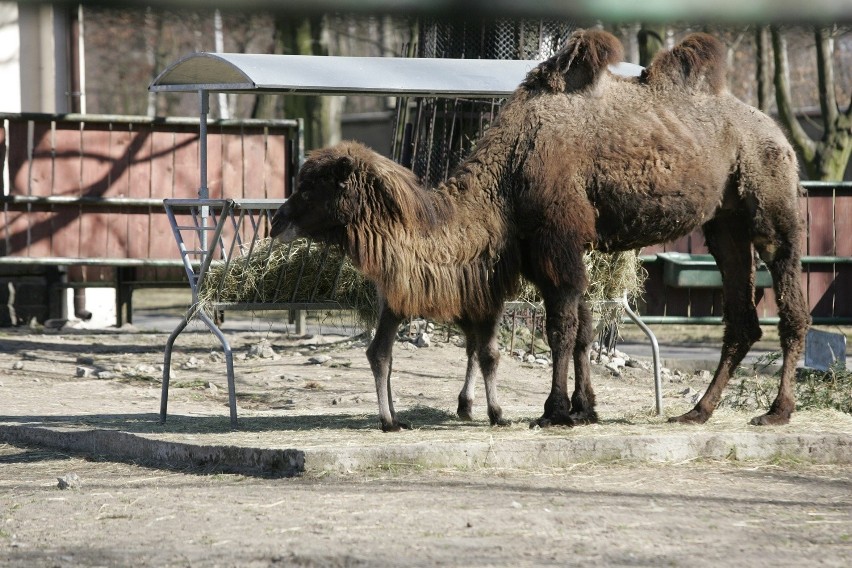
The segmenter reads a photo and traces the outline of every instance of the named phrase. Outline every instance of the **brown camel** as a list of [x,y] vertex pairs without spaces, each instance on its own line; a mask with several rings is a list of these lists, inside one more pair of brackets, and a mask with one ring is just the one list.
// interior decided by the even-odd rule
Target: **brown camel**
[[[382,428],[387,431],[402,428],[393,410],[390,381],[393,341],[402,317],[416,315],[458,322],[468,337],[469,373],[459,399],[459,415],[468,417],[472,400],[472,361],[477,357],[484,377],[490,423],[504,424],[494,389],[499,356],[495,333],[504,300],[516,292],[520,274],[536,284],[545,302],[547,335],[553,357],[552,387],[541,417],[533,425],[569,425],[597,420],[589,370],[591,315],[581,298],[587,283],[582,257],[584,250],[623,251],[672,240],[701,227],[723,277],[725,329],[720,361],[710,386],[695,408],[671,421],[703,423],[711,416],[732,373],[761,333],[754,301],[755,250],[769,267],[778,304],[783,362],[779,392],[767,413],[752,420],[754,424],[786,424],[794,408],[793,376],[810,320],[800,282],[800,249],[803,231],[796,201],[800,192],[795,154],[778,127],[767,117],[726,92],[723,49],[713,37],[698,33],[658,56],[641,78],[614,77],[606,67],[622,59],[618,39],[603,31],[577,31],[558,53],[531,71],[454,176],[436,189],[423,188],[410,171],[352,141],[313,152],[299,173],[296,192],[276,213],[271,234],[285,241],[302,236],[339,244],[365,276],[375,283],[382,301],[376,336],[366,352],[375,377]],[[571,357],[575,366],[575,389],[569,400],[566,375]]]

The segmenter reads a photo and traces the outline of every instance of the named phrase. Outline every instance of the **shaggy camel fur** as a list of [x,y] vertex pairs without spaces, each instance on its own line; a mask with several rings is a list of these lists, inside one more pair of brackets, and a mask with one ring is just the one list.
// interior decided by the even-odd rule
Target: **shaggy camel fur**
[[[468,336],[469,372],[459,400],[459,415],[468,417],[472,400],[472,360],[477,357],[484,377],[491,424],[504,423],[495,393],[495,374],[499,356],[495,336],[503,301],[517,290],[520,273],[537,285],[545,302],[547,335],[553,357],[552,387],[537,425],[570,424],[597,420],[589,370],[591,315],[581,298],[587,282],[582,259],[584,250],[624,251],[675,239],[701,227],[723,277],[725,331],[719,364],[709,387],[694,409],[672,421],[702,423],[711,416],[733,371],[761,334],[754,301],[755,249],[770,269],[778,305],[783,362],[779,392],[767,413],[752,420],[756,424],[784,424],[794,409],[793,376],[810,320],[800,281],[800,251],[803,231],[796,202],[800,192],[795,154],[780,130],[769,118],[728,94],[725,84],[724,53],[718,41],[704,34],[693,35],[671,50],[660,53],[641,78],[626,79],[611,75],[606,66],[622,59],[618,39],[603,31],[578,31],[557,54],[531,70],[455,175],[435,190],[422,187],[410,171],[356,143],[347,142],[312,153],[299,174],[296,191],[274,216],[272,235],[285,241],[302,236],[339,244],[377,288],[383,301],[376,333],[367,353],[375,378],[383,430],[399,430],[390,392],[392,345],[402,317],[416,315],[458,322]],[[572,357],[575,365],[575,389],[569,400],[566,374]]]

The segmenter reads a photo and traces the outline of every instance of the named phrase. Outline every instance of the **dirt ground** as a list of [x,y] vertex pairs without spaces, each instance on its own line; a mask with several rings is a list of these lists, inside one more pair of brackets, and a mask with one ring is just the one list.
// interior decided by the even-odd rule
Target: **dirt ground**
[[[770,462],[590,463],[564,467],[433,469],[397,464],[351,473],[311,472],[299,478],[281,479],[158,469],[89,459],[41,449],[0,444],[0,566],[191,566],[606,565],[676,566],[761,565],[852,566],[852,468],[848,465],[819,465],[780,458]],[[396,435],[378,432],[373,385],[360,340],[281,337],[258,324],[255,330],[230,335],[237,359],[238,397],[245,432],[237,434],[262,445],[264,437],[300,446],[328,438],[364,445],[393,443],[399,438],[422,441],[499,435],[487,424],[480,385],[474,423],[459,423],[453,415],[466,364],[463,348],[453,339],[419,350],[396,345],[395,402],[417,429]],[[13,330],[0,332],[0,392],[7,417],[23,412],[15,406],[43,400],[42,413],[60,422],[99,414],[98,393],[119,391],[129,408],[113,421],[141,415],[139,428],[155,429],[164,333],[67,331]],[[201,441],[228,431],[224,370],[217,344],[208,333],[188,333],[179,339],[174,359],[168,436]],[[653,386],[648,368],[625,368],[617,377],[598,365],[593,369],[602,422],[581,432],[634,432],[671,428],[653,413]],[[514,435],[528,435],[527,421],[539,414],[548,390],[550,368],[505,356],[501,362],[499,393]],[[708,381],[698,374],[672,374],[663,383],[667,416],[689,409]],[[757,410],[722,409],[705,428],[743,427]],[[841,422],[840,431],[851,431],[848,416],[804,414],[785,429],[812,431],[821,420]],[[557,429],[536,435],[573,436],[575,431]],[[60,490],[57,478],[65,478],[72,487]]]
[[[663,465],[589,464],[570,469],[532,470],[427,471],[399,468],[326,478],[272,479],[153,470],[131,465],[88,461],[54,452],[0,445],[0,566],[434,566],[566,566],[849,566],[852,561],[852,474],[848,467],[795,464],[688,463]],[[74,471],[80,486],[64,490],[57,489],[57,478]]]

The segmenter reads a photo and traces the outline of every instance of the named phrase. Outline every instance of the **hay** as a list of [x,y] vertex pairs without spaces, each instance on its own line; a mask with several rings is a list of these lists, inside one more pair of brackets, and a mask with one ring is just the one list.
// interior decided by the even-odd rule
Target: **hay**
[[257,241],[252,248],[242,247],[241,255],[228,262],[223,261],[212,264],[198,295],[197,309],[210,313],[216,303],[307,303],[316,304],[325,303],[356,311],[359,326],[371,327],[375,321],[378,308],[374,286],[359,273],[337,247],[300,240],[288,245],[266,238]]
[[[614,299],[620,299],[625,293],[629,300],[636,300],[641,296],[644,281],[647,275],[639,260],[638,251],[619,252],[610,254],[592,250],[584,255],[584,263],[589,279],[589,285],[584,296],[585,300],[595,307]],[[537,304],[542,302],[541,297],[533,284],[525,280],[517,300]]]
[[[332,303],[342,308],[355,310],[361,327],[372,327],[377,315],[377,301],[375,289],[336,247],[299,240],[287,245],[265,238],[257,241],[253,247],[243,247],[239,256],[229,262],[219,261],[212,264],[199,292],[196,308],[211,313],[215,303]],[[586,254],[584,259],[590,282],[585,298],[594,306],[600,309],[602,318],[612,322],[615,315],[606,313],[605,302],[626,294],[633,300],[641,294],[645,274],[636,252],[608,254],[593,251]],[[517,301],[540,304],[541,299],[536,288],[525,280]],[[622,313],[616,309],[619,320]]]

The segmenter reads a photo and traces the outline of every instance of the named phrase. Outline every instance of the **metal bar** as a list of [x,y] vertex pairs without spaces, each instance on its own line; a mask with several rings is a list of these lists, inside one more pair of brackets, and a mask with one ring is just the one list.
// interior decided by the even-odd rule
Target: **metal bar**
[[225,357],[228,389],[231,428],[235,430],[238,426],[236,397],[235,388],[235,379],[232,349],[225,335],[213,321],[203,312],[199,312],[198,316],[210,330],[219,340],[222,346]]
[[80,196],[42,196],[20,195],[2,195],[0,199],[0,204],[11,206],[29,206],[34,207],[77,206],[112,207],[135,208],[163,208],[163,200],[155,198],[131,198]]
[[[25,112],[23,113],[0,113],[0,120],[44,122],[80,122],[96,124],[116,123],[140,125],[163,126],[199,126],[199,119],[194,117],[157,117],[134,115],[91,114],[69,113],[58,114]],[[239,128],[243,127],[254,128],[261,128],[265,127],[287,129],[300,129],[300,119],[208,119],[208,125],[226,128]]]
[[[708,325],[721,325],[724,323],[721,316],[642,316],[643,321],[648,324],[685,324]],[[813,316],[811,322],[815,325],[848,325],[852,324],[852,317],[836,316]],[[780,322],[778,317],[761,317],[758,322],[762,325],[776,325]]]
[[344,310],[355,309],[355,306],[349,306],[338,301],[314,302],[294,302],[259,302],[255,303],[247,302],[214,302],[210,305],[215,309],[230,311],[268,311],[287,310],[291,309],[296,310],[320,310],[339,309]]
[[132,258],[88,258],[66,257],[34,257],[0,256],[0,265],[45,265],[68,266],[97,266],[120,267],[181,267],[184,263],[179,259],[154,259]]
[[653,357],[656,405],[656,410],[658,415],[662,415],[663,406],[662,399],[661,367],[658,341],[652,331],[635,312],[631,309],[626,295],[622,298],[621,303],[630,320],[632,320],[645,334],[651,342],[652,352]]

